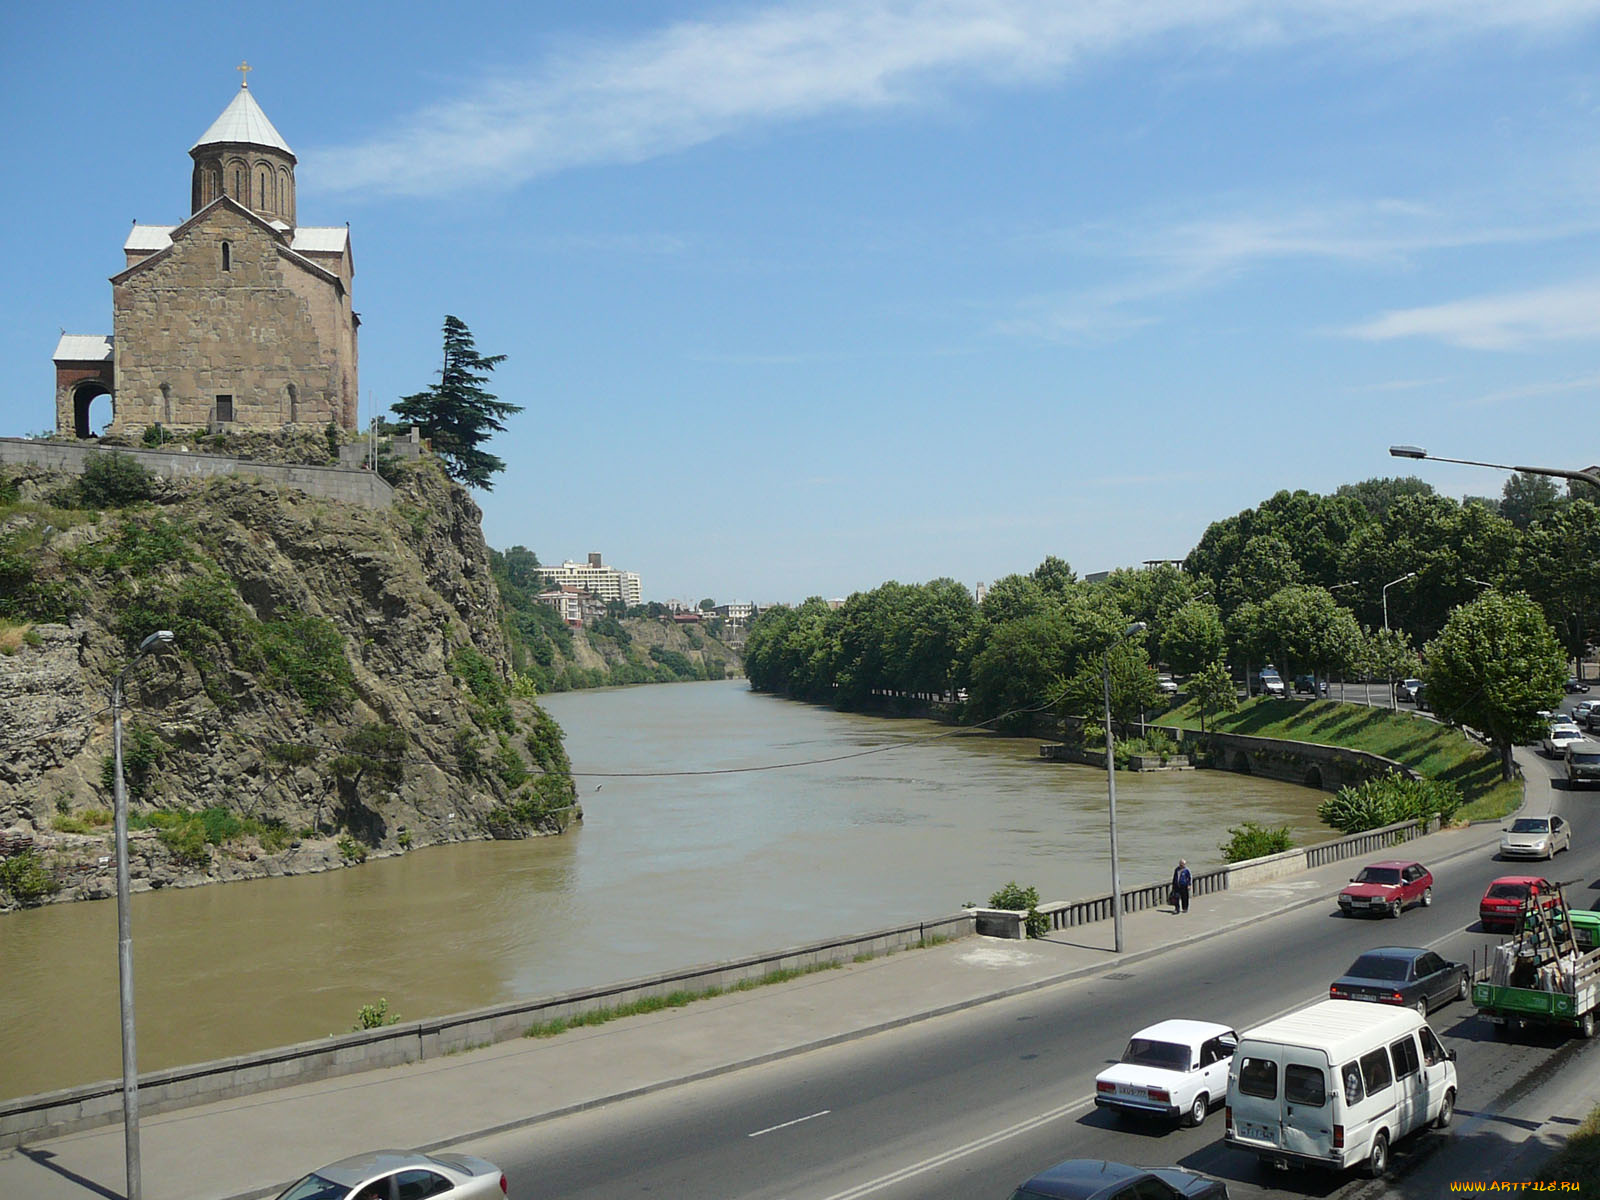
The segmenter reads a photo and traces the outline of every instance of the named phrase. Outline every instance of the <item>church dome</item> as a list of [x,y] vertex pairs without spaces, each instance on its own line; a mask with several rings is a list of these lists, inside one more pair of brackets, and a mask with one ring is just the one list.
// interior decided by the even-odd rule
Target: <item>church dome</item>
[[[291,229],[295,224],[295,155],[251,94],[245,77],[237,94],[189,151],[194,163],[192,182],[192,212],[197,212],[226,194],[270,221],[281,222]],[[241,73],[249,70],[247,63],[240,66]]]
[[191,148],[191,154],[203,148],[224,145],[244,145],[274,149],[294,159],[293,153],[249,91],[246,82],[225,109]]

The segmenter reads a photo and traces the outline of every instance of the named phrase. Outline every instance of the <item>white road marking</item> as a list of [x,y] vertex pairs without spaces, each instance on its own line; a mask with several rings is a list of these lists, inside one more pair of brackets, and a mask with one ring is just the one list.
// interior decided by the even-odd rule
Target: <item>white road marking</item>
[[746,1134],[748,1138],[754,1138],[769,1133],[791,1127],[816,1118],[829,1114],[832,1110],[821,1110],[815,1113]]
[[[1089,1095],[934,1156],[830,1196],[826,1200],[855,1200],[944,1165],[1092,1106],[1095,1096]],[[1326,997],[1320,992],[1313,998],[1292,1004],[1252,1024],[1259,1025],[1296,1011]],[[1461,931],[1453,931],[1426,944],[1430,949]]]
[[1030,1131],[1044,1124],[1069,1116],[1093,1103],[1093,1096],[1089,1096],[1048,1111],[1011,1126],[906,1167],[831,1196],[827,1200],[854,1200],[939,1167],[965,1156]]

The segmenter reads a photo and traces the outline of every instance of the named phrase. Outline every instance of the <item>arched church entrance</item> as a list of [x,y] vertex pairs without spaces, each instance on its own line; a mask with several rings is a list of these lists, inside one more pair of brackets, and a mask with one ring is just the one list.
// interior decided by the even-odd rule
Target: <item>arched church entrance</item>
[[[110,388],[98,381],[84,381],[73,390],[74,433],[77,438],[97,437],[114,420],[114,399]],[[96,430],[93,410],[94,402],[104,396],[107,402],[102,408],[103,416]]]

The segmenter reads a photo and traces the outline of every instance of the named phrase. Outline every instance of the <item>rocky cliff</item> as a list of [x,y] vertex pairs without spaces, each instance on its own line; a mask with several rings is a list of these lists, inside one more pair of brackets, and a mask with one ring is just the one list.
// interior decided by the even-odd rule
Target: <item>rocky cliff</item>
[[0,862],[0,902],[102,895],[110,891],[111,684],[150,632],[170,628],[176,641],[127,669],[124,733],[136,888],[310,870],[440,842],[560,830],[576,812],[559,730],[527,696],[516,696],[478,507],[428,460],[395,468],[396,504],[387,511],[338,504],[236,477],[177,484],[112,470],[96,482],[21,468],[0,479],[0,827],[13,851],[31,837],[33,849]]

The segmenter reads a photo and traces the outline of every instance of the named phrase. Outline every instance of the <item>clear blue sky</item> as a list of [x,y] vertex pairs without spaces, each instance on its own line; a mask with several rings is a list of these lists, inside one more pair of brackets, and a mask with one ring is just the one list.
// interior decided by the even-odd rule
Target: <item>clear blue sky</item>
[[53,423],[51,354],[58,332],[110,333],[110,285],[130,221],[172,224],[188,216],[190,145],[231,99],[245,58],[254,95],[298,156],[300,221],[352,226],[364,416],[431,382],[445,313],[465,319],[484,353],[507,353],[496,390],[527,409],[492,446],[510,468],[481,500],[491,545],[527,544],[547,563],[595,551],[642,576],[647,599],[790,601],[948,575],[973,585],[1060,555],[1083,572],[1187,553],[1207,524],[1288,486],[1315,489],[1411,468],[1448,493],[1499,493],[1501,474],[1388,459],[1394,441],[1457,457],[1580,467],[1600,459],[1592,431],[1600,376],[1600,5],[1550,0],[1491,6],[1476,0],[1039,0],[818,0],[812,3],[283,4],[266,9],[175,1],[155,11],[129,4],[24,5],[6,15],[0,45],[8,245],[0,275],[0,434],[40,431]]

